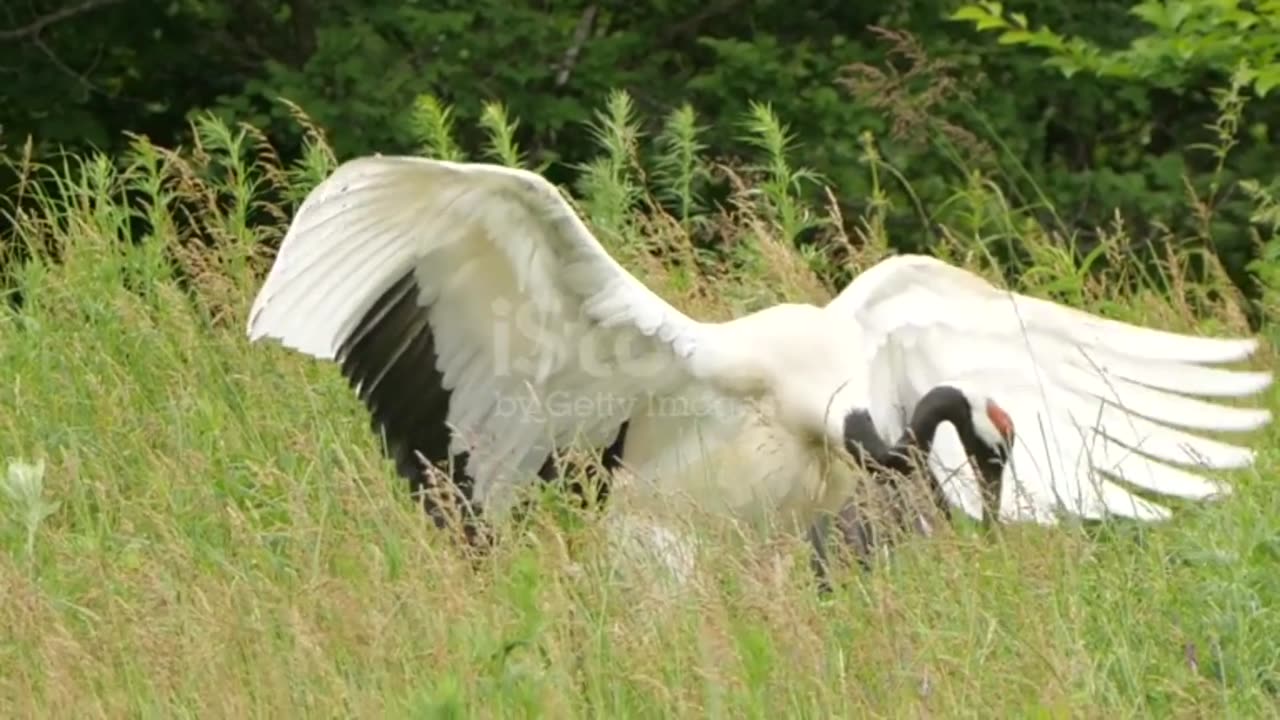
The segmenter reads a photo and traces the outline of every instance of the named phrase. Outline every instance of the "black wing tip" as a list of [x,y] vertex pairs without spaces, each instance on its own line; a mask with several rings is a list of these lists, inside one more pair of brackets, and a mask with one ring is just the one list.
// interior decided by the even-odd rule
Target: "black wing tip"
[[366,311],[336,355],[344,376],[369,411],[371,429],[382,438],[384,455],[395,463],[397,474],[409,482],[411,493],[420,496],[429,514],[439,522],[441,500],[434,496],[440,488],[433,479],[443,474],[451,480],[453,498],[466,506],[472,502],[472,482],[465,470],[467,454],[449,455],[451,433],[447,425],[451,393],[443,387],[432,330],[426,316],[431,308],[418,304],[419,287],[412,270],[391,284]]

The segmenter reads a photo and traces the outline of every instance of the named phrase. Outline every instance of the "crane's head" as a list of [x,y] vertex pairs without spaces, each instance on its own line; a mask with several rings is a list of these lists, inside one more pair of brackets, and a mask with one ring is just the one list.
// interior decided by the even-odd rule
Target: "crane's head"
[[[959,432],[966,445],[966,450],[973,454],[976,439],[1001,461],[1006,463],[1015,438],[1014,424],[1009,414],[985,389],[966,382],[950,382],[933,388],[926,396],[941,395],[944,403],[950,403],[954,407],[949,412],[945,409],[935,412],[945,420],[949,419]],[[925,404],[924,398],[917,407],[917,415]],[[957,418],[958,411],[965,415],[964,419]]]

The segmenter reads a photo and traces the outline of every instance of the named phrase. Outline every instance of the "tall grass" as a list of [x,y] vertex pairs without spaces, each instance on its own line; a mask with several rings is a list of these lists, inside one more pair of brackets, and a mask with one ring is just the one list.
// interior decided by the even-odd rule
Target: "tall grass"
[[[457,717],[1252,716],[1275,715],[1280,692],[1280,457],[1275,430],[1258,439],[1259,466],[1231,477],[1238,491],[1220,503],[1183,509],[1172,522],[1150,527],[1009,527],[989,538],[962,531],[906,543],[874,574],[853,577],[827,602],[815,595],[801,543],[760,544],[728,533],[703,549],[710,580],[668,608],[608,575],[598,527],[589,519],[571,530],[541,522],[482,561],[470,562],[431,529],[379,451],[365,412],[333,366],[243,339],[243,316],[296,202],[336,163],[322,134],[298,113],[311,138],[302,159],[286,165],[257,131],[198,120],[194,147],[170,151],[138,137],[125,158],[71,158],[57,167],[22,165],[4,279],[13,302],[0,305],[0,462],[10,462],[0,502],[0,702],[8,717]],[[600,156],[580,169],[576,200],[610,252],[671,302],[700,317],[720,318],[782,300],[826,300],[834,279],[875,262],[889,247],[879,218],[838,219],[833,198],[787,158],[788,132],[767,107],[758,105],[741,125],[752,154],[735,164],[704,156],[696,114],[682,107],[646,136],[626,95],[616,94],[596,119]],[[1243,315],[1221,272],[1190,274],[1186,254],[1172,253],[1156,275],[1136,271],[1120,224],[1085,261],[977,176],[953,200],[974,222],[942,230],[938,254],[1001,282],[1113,316],[1174,329],[1246,334]],[[423,147],[466,157],[450,137],[448,108],[426,101],[418,106]],[[493,143],[482,158],[517,164],[524,157],[505,111],[495,104],[484,115]],[[1029,263],[1013,269],[993,262],[1010,236]]]

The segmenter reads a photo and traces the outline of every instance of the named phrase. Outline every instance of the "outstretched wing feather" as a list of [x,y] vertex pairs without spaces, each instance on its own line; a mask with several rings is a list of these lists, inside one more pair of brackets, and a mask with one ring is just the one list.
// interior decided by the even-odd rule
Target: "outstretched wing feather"
[[[827,306],[830,313],[857,323],[867,339],[868,361],[878,377],[875,418],[888,439],[901,432],[912,405],[935,384],[962,381],[987,391],[1013,418],[1017,440],[1005,474],[1001,518],[1052,523],[1060,512],[1094,519],[1110,513],[1153,520],[1167,516],[1168,510],[1123,488],[1121,481],[1162,495],[1202,499],[1229,492],[1227,484],[1208,478],[1205,471],[1246,468],[1255,457],[1249,448],[1199,435],[1189,431],[1248,432],[1271,422],[1269,410],[1230,406],[1200,398],[1238,398],[1257,393],[1271,384],[1271,374],[1210,366],[1247,359],[1257,347],[1254,339],[1206,338],[1152,329],[1104,318],[1036,298],[1000,290],[977,276],[928,256],[900,256],[886,260],[860,276]],[[970,515],[981,517],[975,478],[966,468],[958,437],[953,432],[940,434],[929,459],[935,472],[954,471],[962,482],[945,489],[950,500]]]
[[[403,157],[367,157],[344,163],[310,193],[298,210],[248,318],[250,339],[271,338],[316,358],[341,360],[349,378],[370,408],[380,408],[380,428],[406,445],[428,445],[425,433],[449,434],[448,455],[466,458],[466,472],[474,481],[473,495],[492,513],[511,506],[513,489],[533,478],[552,450],[579,437],[607,445],[626,417],[627,399],[650,392],[667,392],[691,380],[688,370],[704,326],[669,305],[624,270],[607,253],[555,187],[536,174],[504,167]],[[429,418],[414,410],[424,389],[405,386],[405,369],[414,367],[438,385],[429,391],[448,397]],[[560,398],[569,410],[557,413],[547,398]],[[636,373],[636,362],[646,357],[652,372]]]

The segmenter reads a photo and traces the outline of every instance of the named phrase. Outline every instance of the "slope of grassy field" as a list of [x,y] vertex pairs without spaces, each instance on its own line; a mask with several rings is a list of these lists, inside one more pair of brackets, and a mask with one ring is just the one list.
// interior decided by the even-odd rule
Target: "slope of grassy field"
[[[1184,508],[1158,527],[1006,527],[989,537],[964,529],[906,543],[874,574],[850,577],[831,599],[815,596],[802,544],[712,538],[701,554],[710,578],[668,608],[609,578],[594,520],[569,525],[549,515],[482,561],[470,563],[429,527],[380,453],[363,409],[333,366],[243,339],[244,315],[294,202],[334,164],[318,133],[301,162],[284,166],[254,132],[198,122],[199,146],[174,153],[139,140],[129,157],[73,159],[56,168],[22,167],[25,174],[60,178],[59,201],[23,186],[16,199],[15,257],[4,268],[12,302],[0,304],[0,462],[9,463],[0,498],[0,700],[7,717],[936,717],[1274,717],[1280,690],[1280,437],[1274,429],[1249,439],[1260,450],[1257,468],[1228,475],[1236,492],[1218,503]],[[691,116],[676,113],[652,155],[640,160],[624,99],[616,96],[600,120],[601,155],[575,190],[585,216],[619,260],[673,303],[703,317],[722,317],[784,299],[821,301],[830,296],[832,268],[862,269],[886,252],[879,216],[860,218],[862,234],[846,238],[829,223],[828,209],[802,202],[778,126],[762,107],[747,128],[760,164],[733,172],[698,157]],[[1191,273],[1189,252],[1168,257],[1158,278],[1136,271],[1122,226],[1110,229],[1095,256],[1108,270],[1088,274],[1055,235],[979,181],[955,195],[972,213],[973,227],[946,229],[939,253],[996,280],[989,247],[1012,247],[1031,261],[1014,274],[1017,288],[1128,320],[1215,335],[1250,332],[1220,272]],[[693,191],[700,174],[715,172],[743,183],[724,209],[707,208]],[[802,232],[827,237],[827,255],[794,249]],[[519,162],[498,117],[494,157]],[[715,253],[693,251],[692,234],[718,238]],[[1268,389],[1265,405],[1280,409],[1280,394]],[[1275,362],[1267,347],[1256,364]]]

